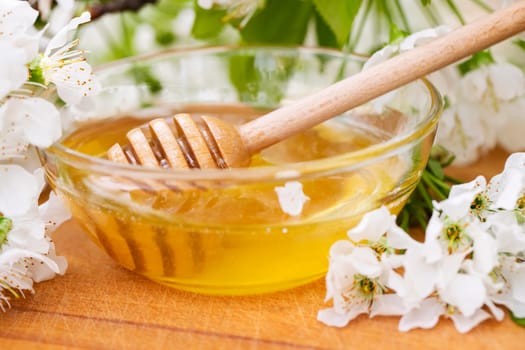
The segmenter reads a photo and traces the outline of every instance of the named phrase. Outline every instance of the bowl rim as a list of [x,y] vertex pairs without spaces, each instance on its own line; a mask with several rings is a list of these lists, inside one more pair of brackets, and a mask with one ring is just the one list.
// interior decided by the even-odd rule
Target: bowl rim
[[[440,94],[436,87],[425,77],[410,83],[421,82],[425,87],[430,98],[430,106],[418,127],[397,137],[357,150],[326,158],[293,163],[261,166],[250,168],[209,169],[177,169],[151,168],[117,163],[106,159],[85,154],[65,146],[61,144],[62,138],[46,149],[42,150],[45,159],[49,154],[60,158],[60,161],[77,168],[90,168],[96,172],[105,173],[109,172],[124,176],[133,177],[139,176],[149,179],[204,180],[251,180],[265,178],[272,178],[285,179],[338,172],[342,169],[349,170],[370,163],[379,158],[384,158],[396,152],[401,148],[409,146],[411,142],[423,138],[432,132],[440,117],[443,107],[443,102]],[[207,46],[188,48],[172,48],[153,53],[149,53],[126,58],[100,65],[94,68],[94,73],[102,72],[109,69],[140,61],[180,55],[197,54],[209,54],[233,51],[252,50],[283,51],[297,51],[304,53],[326,54],[344,59],[350,59],[366,61],[365,55],[344,52],[336,49],[315,47],[275,45],[225,45],[221,46]],[[53,91],[47,90],[46,96],[52,95]]]

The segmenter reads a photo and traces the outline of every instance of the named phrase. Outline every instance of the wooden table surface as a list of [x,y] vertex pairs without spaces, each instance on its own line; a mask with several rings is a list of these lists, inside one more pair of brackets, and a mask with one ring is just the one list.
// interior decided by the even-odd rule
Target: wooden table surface
[[[506,317],[503,322],[487,321],[466,335],[457,333],[450,320],[443,320],[433,330],[419,330],[403,333],[397,331],[398,317],[379,317],[372,319],[360,317],[342,329],[327,327],[316,320],[317,311],[325,306],[323,300],[325,291],[323,279],[293,290],[264,295],[243,297],[219,297],[199,295],[172,289],[154,283],[117,266],[85,236],[74,222],[67,222],[54,235],[59,254],[66,256],[70,267],[65,275],[36,285],[36,294],[13,302],[12,309],[0,316],[0,349],[252,349],[477,349],[522,349],[525,345],[525,328],[518,327]],[[473,166],[452,170],[453,174],[468,181],[478,174],[490,176],[502,170],[506,154],[498,149]]]

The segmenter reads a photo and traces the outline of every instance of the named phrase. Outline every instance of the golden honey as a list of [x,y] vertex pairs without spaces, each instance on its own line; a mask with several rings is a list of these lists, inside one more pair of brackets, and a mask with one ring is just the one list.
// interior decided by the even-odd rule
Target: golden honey
[[[365,212],[384,204],[395,213],[400,209],[417,180],[415,174],[423,164],[413,163],[413,153],[387,155],[365,165],[330,168],[331,160],[342,162],[344,155],[385,141],[393,131],[358,127],[359,123],[348,123],[342,116],[273,146],[254,156],[250,165],[251,175],[231,177],[230,170],[224,170],[225,179],[196,177],[196,181],[184,176],[177,180],[164,181],[114,172],[109,168],[91,172],[77,168],[72,163],[56,162],[56,169],[47,171],[51,181],[66,201],[76,219],[96,242],[114,259],[126,268],[137,272],[158,282],[182,289],[211,294],[244,294],[266,292],[297,286],[321,277],[327,271],[329,248],[334,242],[346,237],[346,232],[355,225]],[[116,142],[124,144],[126,131],[147,121],[130,117],[94,122],[82,127],[62,140],[63,146],[90,156],[103,157],[106,150]],[[291,181],[300,181],[304,195],[308,197],[299,215],[294,216],[286,213],[281,206],[275,189]],[[235,106],[214,109],[220,112],[214,115],[235,124],[246,121],[259,114],[252,110]],[[188,112],[195,115],[210,114],[211,107],[194,106],[180,112]],[[327,161],[326,170],[309,171],[315,161]],[[257,177],[257,169],[274,175]],[[393,123],[402,123],[400,116],[392,114]],[[170,170],[157,170],[168,174]],[[195,173],[201,170],[184,170]]]

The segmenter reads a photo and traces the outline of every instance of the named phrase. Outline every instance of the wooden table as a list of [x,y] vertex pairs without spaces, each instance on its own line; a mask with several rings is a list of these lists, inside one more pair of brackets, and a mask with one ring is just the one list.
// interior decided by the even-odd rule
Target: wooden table
[[[370,349],[522,349],[525,345],[525,328],[518,327],[506,317],[503,322],[487,321],[466,335],[457,333],[450,320],[443,320],[433,330],[419,330],[403,333],[397,331],[398,318],[380,317],[372,319],[360,317],[342,329],[328,327],[315,320],[317,311],[325,306],[323,302],[325,290],[323,280],[293,290],[265,295],[242,297],[221,297],[203,296],[171,289],[154,283],[117,266],[84,235],[75,223],[69,221],[53,234],[59,253],[67,257],[70,265],[66,275],[36,285],[36,294],[14,302],[11,310],[0,316],[0,349],[156,349],[160,348],[179,349]],[[468,181],[478,174],[490,176],[501,171],[506,157],[504,152],[498,150],[491,153],[476,165],[467,168],[453,169],[452,174]]]

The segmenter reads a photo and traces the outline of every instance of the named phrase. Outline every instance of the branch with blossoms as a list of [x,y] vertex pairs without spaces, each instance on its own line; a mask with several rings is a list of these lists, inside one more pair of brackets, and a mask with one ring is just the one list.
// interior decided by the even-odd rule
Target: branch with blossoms
[[39,282],[65,272],[67,265],[65,258],[55,255],[55,249],[50,233],[71,216],[53,193],[44,203],[40,199],[45,186],[44,172],[34,150],[38,147],[48,147],[61,136],[62,124],[60,112],[52,102],[38,96],[40,90],[54,86],[60,99],[68,105],[80,105],[99,89],[91,68],[85,60],[83,51],[76,49],[79,41],[69,39],[79,25],[90,20],[89,14],[85,13],[71,20],[51,37],[45,36],[52,23],[39,31],[34,26],[40,13],[32,8],[27,1],[5,0],[0,3],[0,46],[2,53],[0,57],[0,308],[5,309],[12,297],[18,298],[28,291],[33,292],[33,282]]
[[333,306],[318,313],[318,319],[327,325],[343,327],[360,314],[396,316],[400,316],[399,331],[406,331],[416,328],[433,328],[441,317],[450,318],[459,332],[465,333],[483,321],[492,318],[500,321],[505,317],[501,306],[507,308],[516,319],[525,318],[525,153],[515,153],[508,158],[503,172],[493,177],[488,184],[482,175],[469,183],[453,186],[448,199],[434,203],[434,211],[426,230],[424,242],[415,241],[395,223],[395,217],[384,207],[366,214],[358,226],[348,231],[348,240],[337,241],[330,249],[330,265],[326,280],[327,291],[326,300],[332,300]]
[[[407,0],[385,1],[381,0],[337,1],[309,0],[291,0],[284,2],[277,0],[200,0],[196,2],[196,16],[191,34],[200,39],[214,38],[225,28],[236,28],[243,43],[305,44],[332,47],[347,51],[371,54],[381,49],[379,54],[385,58],[408,49],[401,41],[403,37],[423,31],[424,35],[435,35],[449,27],[465,24],[469,20],[492,11],[498,7],[507,6],[516,1],[508,0],[433,1]],[[429,77],[446,99],[445,109],[439,125],[436,142],[455,155],[454,165],[468,165],[490,150],[498,145],[511,153],[525,150],[525,140],[522,136],[524,131],[525,117],[522,112],[525,107],[525,36],[522,34],[486,51],[477,54],[465,61],[443,70]],[[414,40],[425,41],[417,35]],[[272,23],[272,28],[268,28],[268,23]]]

